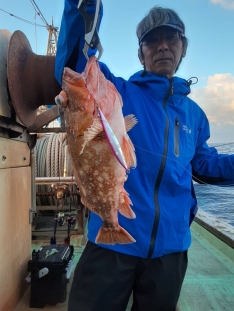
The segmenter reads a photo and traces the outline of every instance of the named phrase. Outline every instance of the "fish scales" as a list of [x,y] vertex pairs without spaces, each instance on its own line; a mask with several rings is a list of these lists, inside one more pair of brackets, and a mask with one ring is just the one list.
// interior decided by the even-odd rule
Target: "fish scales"
[[118,224],[118,212],[128,218],[135,218],[135,214],[131,208],[132,203],[127,193],[124,188],[124,183],[126,179],[126,170],[119,162],[111,150],[110,143],[105,134],[98,112],[98,107],[100,108],[118,141],[120,145],[127,164],[128,168],[136,166],[136,160],[134,147],[127,133],[138,121],[132,114],[124,118],[122,112],[122,99],[115,87],[111,82],[107,80],[100,70],[96,57],[92,56],[88,61],[85,70],[81,75],[68,68],[64,69],[62,84],[62,90],[56,98],[56,103],[63,107],[66,123],[68,151],[74,167],[74,174],[80,193],[82,203],[91,211],[100,216],[103,222],[101,227],[97,235],[95,242],[105,244],[125,244],[135,242],[135,239],[123,228]]

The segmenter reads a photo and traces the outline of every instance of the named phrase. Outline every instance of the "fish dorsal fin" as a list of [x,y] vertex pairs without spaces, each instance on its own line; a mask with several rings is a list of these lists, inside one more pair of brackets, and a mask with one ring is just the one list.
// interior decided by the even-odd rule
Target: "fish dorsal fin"
[[125,122],[126,130],[127,132],[131,130],[132,129],[134,125],[136,125],[138,121],[136,117],[132,114],[125,116]]
[[103,128],[101,122],[99,118],[95,118],[93,121],[92,125],[84,132],[84,143],[82,144],[82,148],[80,154],[82,154],[84,149],[86,145],[98,135],[102,132],[103,132]]
[[125,159],[128,167],[136,167],[136,160],[135,149],[128,135],[126,134],[123,138],[123,144],[122,148]]

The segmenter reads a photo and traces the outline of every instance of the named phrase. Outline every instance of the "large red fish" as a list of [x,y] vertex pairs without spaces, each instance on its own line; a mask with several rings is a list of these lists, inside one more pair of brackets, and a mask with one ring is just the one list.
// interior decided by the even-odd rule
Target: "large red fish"
[[126,170],[120,163],[114,154],[107,136],[103,128],[103,123],[100,117],[100,109],[114,134],[122,150],[125,162],[128,168],[136,166],[136,159],[133,145],[127,133],[137,122],[136,118],[132,114],[124,118],[122,112],[122,100],[114,85],[108,81],[100,70],[96,57],[92,56],[89,60],[83,73],[81,74],[75,72],[68,68],[64,69],[62,84],[62,91],[56,98],[56,102],[64,108],[65,114],[68,149],[75,170],[74,174],[81,196],[82,203],[90,210],[100,216],[103,221],[102,226],[99,231],[96,238],[96,243],[111,244],[125,244],[135,242],[135,239],[123,228],[118,224],[118,212],[128,218],[135,218],[135,215],[130,206],[132,203],[127,193],[124,189],[124,183],[126,179]]

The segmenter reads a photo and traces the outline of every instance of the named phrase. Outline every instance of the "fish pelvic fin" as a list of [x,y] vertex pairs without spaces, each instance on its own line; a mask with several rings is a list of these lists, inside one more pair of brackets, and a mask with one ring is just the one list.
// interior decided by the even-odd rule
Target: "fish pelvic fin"
[[135,126],[138,122],[137,118],[132,114],[125,116],[124,120],[125,120],[126,131],[128,132],[129,131],[134,127],[132,126]]
[[124,189],[124,191],[120,193],[120,198],[119,211],[121,214],[127,218],[132,219],[136,218],[136,216],[132,209],[131,209],[130,205],[132,205],[132,203],[129,197],[127,192]]
[[103,128],[101,122],[99,118],[95,118],[93,121],[92,125],[84,132],[84,143],[82,144],[82,148],[80,154],[82,154],[84,149],[86,145],[98,135],[102,132],[103,132]]
[[113,225],[109,225],[104,223],[103,224],[98,233],[95,240],[95,243],[105,244],[109,244],[113,245],[118,244],[128,244],[136,242],[136,240],[123,228],[119,225],[117,227],[113,227]]
[[136,167],[136,160],[135,149],[128,135],[126,134],[123,138],[123,142],[122,149],[125,159],[126,163],[128,168],[132,167]]

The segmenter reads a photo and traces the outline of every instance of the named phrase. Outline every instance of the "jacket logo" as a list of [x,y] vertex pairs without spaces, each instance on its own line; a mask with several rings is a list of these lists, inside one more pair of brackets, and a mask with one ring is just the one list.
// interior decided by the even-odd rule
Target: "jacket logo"
[[192,130],[188,128],[187,125],[183,125],[183,130],[186,131],[187,134],[191,134],[192,131],[190,131]]

